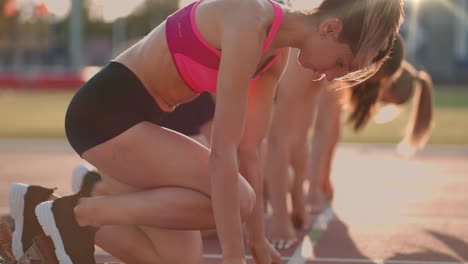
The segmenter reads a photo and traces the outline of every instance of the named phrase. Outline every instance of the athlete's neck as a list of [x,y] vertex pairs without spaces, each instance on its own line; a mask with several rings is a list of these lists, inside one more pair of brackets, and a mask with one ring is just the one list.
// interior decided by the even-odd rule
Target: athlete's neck
[[283,21],[279,29],[277,36],[272,44],[276,48],[292,47],[301,49],[304,45],[307,38],[312,33],[317,32],[317,28],[311,20],[311,15],[303,12],[297,11],[286,11]]

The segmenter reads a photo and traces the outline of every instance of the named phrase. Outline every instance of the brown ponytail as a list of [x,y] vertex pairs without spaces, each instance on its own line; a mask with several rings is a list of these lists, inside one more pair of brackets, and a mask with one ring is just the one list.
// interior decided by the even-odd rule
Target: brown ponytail
[[347,121],[352,124],[354,130],[357,131],[361,130],[369,120],[374,110],[379,98],[382,87],[385,83],[390,81],[394,75],[398,75],[401,71],[399,71],[404,57],[404,46],[403,41],[400,35],[397,35],[393,43],[389,59],[385,61],[377,73],[368,80],[353,87],[350,99],[350,103],[352,112]]
[[352,110],[350,115],[348,118],[348,122],[352,124],[354,130],[357,131],[361,130],[369,120],[374,110],[378,100],[380,91],[380,82],[373,82],[367,81],[351,88],[352,90],[350,98],[350,105]]
[[399,34],[395,38],[390,54],[389,59],[385,61],[378,71],[368,80],[353,87],[350,99],[350,103],[352,111],[347,121],[352,124],[354,131],[358,131],[363,128],[372,115],[377,104],[383,86],[394,79],[401,73],[401,67],[403,59],[405,55],[405,51],[403,42],[403,38]]
[[422,148],[427,142],[432,125],[433,113],[433,86],[431,78],[426,72],[422,71],[414,72],[414,83],[416,88],[413,100],[413,104],[411,116],[407,126],[407,133],[402,142],[407,142],[412,149],[415,150]]
[[[398,72],[405,57],[405,50],[403,39],[400,34],[397,34],[394,41],[393,40],[393,44],[389,57],[389,59],[384,62],[379,70],[376,74],[376,76],[380,76],[381,77],[379,78],[392,76],[398,74]],[[373,78],[372,76],[371,79]]]

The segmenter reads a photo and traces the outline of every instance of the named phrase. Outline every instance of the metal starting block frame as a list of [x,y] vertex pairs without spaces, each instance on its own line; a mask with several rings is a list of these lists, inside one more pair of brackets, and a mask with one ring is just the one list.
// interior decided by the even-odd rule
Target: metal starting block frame
[[59,264],[59,263],[55,255],[55,248],[51,239],[47,236],[43,235],[39,235],[33,239],[33,244],[25,253],[16,264]]
[[[59,264],[55,254],[55,248],[51,239],[51,238],[45,235],[40,235],[34,238],[32,246],[28,249],[20,259],[21,260],[16,261],[14,256],[12,252],[12,236],[11,223],[4,221],[0,221],[0,264]],[[113,262],[97,262],[97,264],[118,264]]]
[[12,234],[11,230],[6,222],[0,222],[0,263],[3,264],[11,264],[15,263],[15,259],[12,252]]
[[55,255],[55,249],[52,242],[50,238],[44,235],[37,236],[33,240],[33,244],[17,262],[12,252],[12,234],[11,230],[6,222],[0,222],[0,263],[3,264],[59,264],[59,263]]

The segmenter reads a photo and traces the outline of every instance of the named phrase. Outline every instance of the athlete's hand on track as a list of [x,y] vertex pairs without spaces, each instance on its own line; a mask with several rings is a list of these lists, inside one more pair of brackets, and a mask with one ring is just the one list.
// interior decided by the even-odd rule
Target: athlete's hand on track
[[250,241],[249,240],[248,245],[256,264],[281,264],[281,258],[279,253],[273,247],[268,241],[265,237],[262,241]]

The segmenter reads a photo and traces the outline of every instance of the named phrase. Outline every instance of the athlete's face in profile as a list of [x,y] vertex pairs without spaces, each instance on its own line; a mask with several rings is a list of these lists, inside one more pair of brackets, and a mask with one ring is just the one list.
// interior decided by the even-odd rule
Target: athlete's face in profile
[[313,78],[318,79],[325,77],[330,81],[343,76],[351,72],[353,69],[354,56],[351,51],[349,45],[337,42],[337,41],[329,39],[321,39],[316,42],[306,46],[300,51],[298,58],[299,63],[304,67],[310,70]]
[[338,41],[339,33],[341,32],[342,24],[337,19],[332,19],[328,22],[324,22],[320,27],[317,34],[313,34],[307,38],[298,56],[299,63],[305,68],[310,69],[312,78],[317,79],[325,77],[330,81],[343,76],[354,70],[354,65],[355,58],[349,45]]

